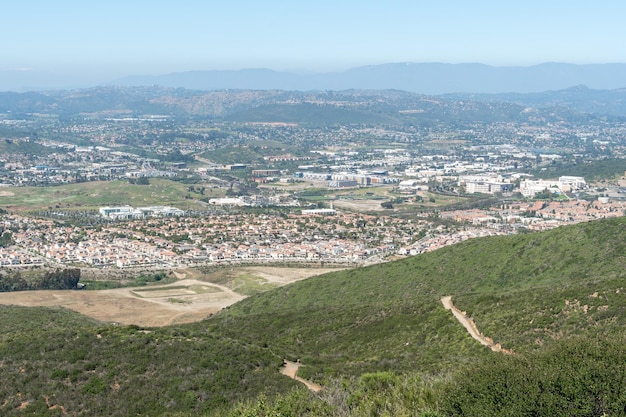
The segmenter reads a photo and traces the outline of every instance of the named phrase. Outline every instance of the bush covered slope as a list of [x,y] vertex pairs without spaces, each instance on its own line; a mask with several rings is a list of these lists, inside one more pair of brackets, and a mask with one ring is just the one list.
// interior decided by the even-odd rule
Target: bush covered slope
[[0,312],[2,331],[0,335],[0,415],[42,415],[48,413],[91,416],[96,415],[152,415],[178,411],[203,412],[230,404],[235,400],[256,395],[261,389],[273,393],[285,390],[295,384],[289,379],[276,377],[281,362],[266,349],[215,334],[193,332],[183,328],[140,329],[135,326],[118,326],[99,323],[72,312],[60,309],[8,307],[2,305]]
[[445,370],[464,358],[479,355],[474,342],[441,306],[439,297],[452,294],[454,303],[476,319],[479,329],[503,345],[520,351],[578,332],[600,333],[621,330],[626,322],[626,281],[626,218],[559,228],[545,233],[476,239],[429,253],[399,261],[325,275],[247,299],[225,310],[211,322],[226,333],[236,330],[243,337],[268,343],[313,365],[304,371],[321,379],[325,373],[353,375],[372,370],[404,370],[408,369]]

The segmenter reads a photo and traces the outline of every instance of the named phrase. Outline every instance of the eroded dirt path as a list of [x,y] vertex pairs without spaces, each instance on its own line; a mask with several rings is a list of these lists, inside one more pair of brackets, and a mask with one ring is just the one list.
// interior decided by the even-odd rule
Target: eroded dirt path
[[465,328],[471,336],[473,338],[478,341],[483,345],[488,347],[495,352],[501,352],[507,354],[513,354],[514,351],[503,348],[499,343],[495,343],[491,338],[485,336],[480,332],[472,319],[467,317],[465,312],[462,311],[453,305],[451,296],[447,296],[440,298],[443,305],[447,310],[451,310],[454,316]]
[[302,363],[298,362],[295,362],[284,360],[284,365],[280,372],[284,375],[296,380],[302,383],[310,390],[314,392],[319,392],[324,388],[320,385],[309,381],[297,376],[297,372]]

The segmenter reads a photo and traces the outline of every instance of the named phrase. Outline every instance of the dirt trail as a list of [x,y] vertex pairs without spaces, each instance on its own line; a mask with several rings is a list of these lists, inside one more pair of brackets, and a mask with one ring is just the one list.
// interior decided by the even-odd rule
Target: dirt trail
[[298,362],[295,362],[284,360],[284,365],[280,372],[284,375],[296,380],[302,383],[310,390],[314,392],[319,392],[324,388],[320,385],[304,379],[297,376],[297,372],[302,363]]
[[503,348],[499,343],[495,343],[491,338],[485,336],[480,332],[472,319],[467,317],[465,312],[461,311],[453,305],[451,296],[447,296],[440,298],[443,305],[447,310],[451,310],[454,316],[465,328],[472,337],[483,345],[488,347],[495,352],[501,352],[507,354],[513,354],[514,351]]

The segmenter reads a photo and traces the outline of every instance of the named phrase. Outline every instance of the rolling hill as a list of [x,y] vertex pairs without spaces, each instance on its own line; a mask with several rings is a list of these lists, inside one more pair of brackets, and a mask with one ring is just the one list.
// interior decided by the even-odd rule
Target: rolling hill
[[[387,415],[451,416],[456,415],[522,415],[526,409],[535,415],[624,415],[626,400],[622,384],[626,381],[626,352],[623,333],[626,321],[626,217],[564,227],[541,233],[477,239],[398,261],[324,275],[250,297],[201,322],[164,328],[143,328],[99,323],[60,309],[0,308],[0,412],[4,415],[40,414],[99,415]],[[473,318],[480,331],[515,352],[514,356],[494,353],[477,343],[441,304],[441,296],[451,296],[455,304]],[[323,385],[321,393],[312,395],[302,385],[279,374],[283,359],[302,362],[298,375]]]
[[238,122],[280,122],[311,123],[319,125],[350,124],[383,124],[406,125],[438,122],[455,123],[532,122],[539,118],[548,121],[587,121],[607,117],[614,119],[626,116],[624,105],[624,90],[596,90],[580,88],[532,94],[452,94],[444,96],[432,96],[397,90],[288,91],[282,90],[224,90],[212,91],[186,90],[181,88],[104,86],[78,90],[31,93],[0,92],[0,112],[15,118],[32,119],[34,114],[44,114],[63,119],[94,117],[102,118],[139,116],[153,114],[185,119],[206,117]]

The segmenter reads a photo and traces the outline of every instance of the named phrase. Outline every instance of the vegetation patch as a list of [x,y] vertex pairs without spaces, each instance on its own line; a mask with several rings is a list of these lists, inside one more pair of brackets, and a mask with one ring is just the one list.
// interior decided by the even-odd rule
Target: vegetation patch
[[267,291],[277,287],[277,285],[269,282],[265,279],[259,276],[251,274],[241,274],[236,277],[233,281],[232,285],[232,289],[236,292],[240,294],[249,296]]
[[192,303],[190,301],[177,298],[170,298],[169,297],[168,302],[178,304],[188,304]]
[[175,296],[186,296],[199,294],[216,293],[223,292],[220,288],[208,284],[206,285],[181,285],[165,286],[145,288],[136,289],[132,290],[132,293],[143,298],[159,298]]

